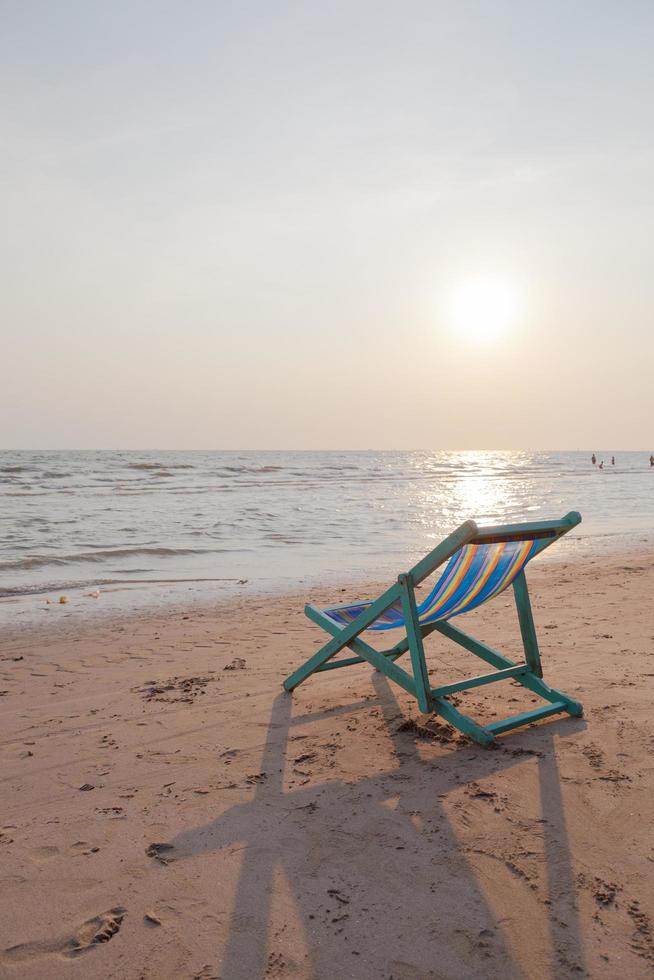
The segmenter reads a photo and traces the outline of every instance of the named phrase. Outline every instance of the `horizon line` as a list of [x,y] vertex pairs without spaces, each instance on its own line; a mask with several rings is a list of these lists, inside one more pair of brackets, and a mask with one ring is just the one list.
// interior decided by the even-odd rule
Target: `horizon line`
[[467,448],[427,448],[423,447],[401,448],[397,447],[317,448],[313,447],[289,448],[270,448],[248,447],[235,448],[203,447],[186,448],[172,447],[145,447],[131,448],[115,447],[24,447],[0,448],[0,453],[17,452],[119,452],[123,453],[178,452],[200,453],[209,452],[240,453],[306,453],[310,452],[361,453],[381,452],[386,453],[436,453],[440,452],[455,453],[475,453],[498,452],[502,453],[531,452],[549,453],[562,452],[609,453],[640,453],[651,454],[653,450],[644,448],[632,449],[624,448],[604,449],[581,447],[572,448],[536,447],[505,448],[500,447],[486,448],[477,447]]

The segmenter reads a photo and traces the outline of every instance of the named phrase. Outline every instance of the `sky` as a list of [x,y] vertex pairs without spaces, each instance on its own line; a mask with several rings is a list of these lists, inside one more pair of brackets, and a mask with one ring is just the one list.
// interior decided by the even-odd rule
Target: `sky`
[[654,180],[654,3],[631,0],[478,0],[247,1],[2,0],[0,4],[0,268],[0,448],[411,449],[654,449]]

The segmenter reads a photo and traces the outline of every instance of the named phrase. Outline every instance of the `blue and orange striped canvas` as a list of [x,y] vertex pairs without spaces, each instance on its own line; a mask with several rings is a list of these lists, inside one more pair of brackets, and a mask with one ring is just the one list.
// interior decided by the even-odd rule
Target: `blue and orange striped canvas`
[[[449,619],[473,609],[506,589],[531,559],[551,541],[525,540],[494,543],[467,544],[458,550],[449,561],[444,571],[428,595],[417,607],[419,619],[422,624]],[[324,611],[328,617],[341,625],[347,625],[360,615],[371,603],[366,601],[344,606],[333,607]],[[386,630],[404,626],[404,618],[398,604],[386,610],[368,629],[375,630]]]

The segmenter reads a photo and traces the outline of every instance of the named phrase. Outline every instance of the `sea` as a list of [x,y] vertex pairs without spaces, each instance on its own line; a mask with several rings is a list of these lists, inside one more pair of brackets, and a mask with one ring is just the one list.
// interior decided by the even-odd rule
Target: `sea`
[[615,452],[596,452],[604,468],[592,464],[590,452],[443,451],[4,451],[0,452],[0,622],[20,616],[22,622],[60,606],[67,615],[99,607],[112,610],[218,599],[238,593],[309,592],[315,585],[392,580],[468,517],[485,524],[556,518],[571,510],[580,510],[584,522],[551,551],[551,558],[647,550],[654,546],[654,471],[647,452]]

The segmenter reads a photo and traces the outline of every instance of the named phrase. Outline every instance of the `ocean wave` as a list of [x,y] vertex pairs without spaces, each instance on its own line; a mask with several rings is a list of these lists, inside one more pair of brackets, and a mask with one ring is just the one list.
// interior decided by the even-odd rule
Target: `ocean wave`
[[[3,491],[2,496],[7,497],[26,497],[49,496],[53,495],[50,489],[46,490],[42,489],[40,490],[8,491]],[[73,493],[75,491],[68,491],[69,493]]]
[[150,471],[156,471],[178,469],[192,469],[196,468],[193,464],[148,462],[137,462],[133,463],[123,464],[125,468],[132,469]]
[[253,466],[242,465],[230,466],[225,466],[220,469],[223,471],[234,473],[247,473],[256,474],[282,471],[284,467],[276,465],[272,465]]
[[51,565],[58,566],[74,564],[83,562],[98,563],[116,558],[134,557],[144,555],[160,557],[176,557],[186,555],[199,555],[212,553],[214,549],[157,547],[138,547],[134,548],[110,548],[89,552],[83,552],[58,556],[50,555],[35,555],[25,558],[0,561],[0,571],[18,570],[28,570],[46,567]]

